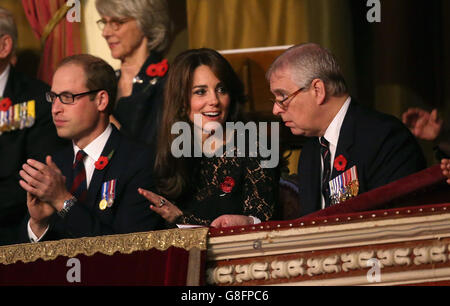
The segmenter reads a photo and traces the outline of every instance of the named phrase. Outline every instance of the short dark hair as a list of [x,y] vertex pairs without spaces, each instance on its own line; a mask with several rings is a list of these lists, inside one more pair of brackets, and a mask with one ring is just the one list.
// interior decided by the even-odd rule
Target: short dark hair
[[64,58],[59,64],[57,68],[70,64],[75,64],[80,66],[84,70],[86,77],[86,87],[90,90],[96,90],[101,89],[107,91],[109,98],[109,102],[106,110],[108,114],[112,114],[115,106],[115,102],[117,95],[117,78],[114,70],[107,62],[100,58],[87,54],[79,54]]

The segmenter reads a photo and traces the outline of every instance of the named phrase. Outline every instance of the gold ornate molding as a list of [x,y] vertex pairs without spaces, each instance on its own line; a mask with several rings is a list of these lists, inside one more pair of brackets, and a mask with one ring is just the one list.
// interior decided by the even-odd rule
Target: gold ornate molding
[[117,235],[92,237],[73,239],[24,244],[0,247],[0,264],[8,265],[21,261],[25,263],[33,262],[39,259],[46,261],[55,259],[59,256],[70,257],[74,257],[78,255],[85,255],[90,256],[96,253],[108,255],[112,255],[117,252],[125,254],[130,254],[136,251],[146,251],[154,248],[161,251],[165,251],[170,247],[182,248],[189,251],[193,248],[201,250],[206,250],[208,228],[197,228],[193,229],[175,229],[137,233]]

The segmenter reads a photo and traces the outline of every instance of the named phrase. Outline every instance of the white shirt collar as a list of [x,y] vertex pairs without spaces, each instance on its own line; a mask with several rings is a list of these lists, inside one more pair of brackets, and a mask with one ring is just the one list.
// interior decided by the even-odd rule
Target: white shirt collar
[[[112,128],[110,123],[108,125],[104,132],[95,139],[84,148],[83,151],[91,158],[95,161],[97,161],[101,155],[101,154],[108,139],[112,132]],[[74,153],[74,160],[75,162],[75,157],[80,148],[73,143]]]
[[0,97],[4,97],[3,96],[6,86],[10,70],[10,65],[8,65],[4,71],[0,74]]
[[327,141],[332,145],[336,148],[338,143],[341,127],[343,122],[349,106],[351,101],[351,97],[349,96],[343,105],[330,124],[325,132],[324,136]]

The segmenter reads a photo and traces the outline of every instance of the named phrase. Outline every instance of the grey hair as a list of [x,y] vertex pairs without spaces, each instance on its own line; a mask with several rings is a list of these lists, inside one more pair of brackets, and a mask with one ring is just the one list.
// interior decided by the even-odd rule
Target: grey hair
[[0,35],[8,35],[12,38],[13,44],[12,54],[16,50],[18,37],[18,33],[16,25],[14,19],[13,15],[7,10],[1,7],[0,8]]
[[171,38],[172,24],[169,14],[167,0],[96,0],[96,8],[100,15],[119,18],[128,17],[136,19],[139,27],[149,41],[147,46],[149,51],[154,50],[164,54],[169,47]]
[[266,78],[269,82],[272,74],[277,70],[284,68],[288,68],[291,72],[292,80],[300,87],[304,87],[308,88],[311,83],[314,79],[319,79],[323,81],[325,85],[327,95],[334,96],[339,96],[348,93],[348,89],[340,68],[335,58],[331,52],[317,44],[311,43],[306,43],[291,47],[278,57],[272,64],[266,74]]

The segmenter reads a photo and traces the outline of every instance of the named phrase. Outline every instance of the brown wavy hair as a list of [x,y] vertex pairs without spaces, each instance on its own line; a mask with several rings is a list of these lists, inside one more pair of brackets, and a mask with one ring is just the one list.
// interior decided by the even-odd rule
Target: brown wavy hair
[[224,85],[230,97],[230,103],[227,122],[234,122],[242,120],[241,113],[241,107],[246,101],[243,84],[227,60],[220,54],[214,50],[206,48],[188,50],[181,53],[176,57],[170,67],[167,78],[164,91],[164,103],[161,127],[159,128],[158,143],[155,164],[155,175],[158,181],[157,188],[158,192],[168,198],[173,200],[179,197],[190,188],[193,166],[196,162],[190,157],[185,157],[175,158],[171,152],[171,146],[173,141],[178,135],[171,134],[171,127],[177,122],[185,122],[189,123],[193,132],[193,125],[189,118],[194,72],[200,66],[205,65],[209,67],[216,76]]

